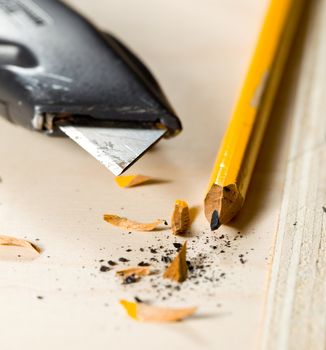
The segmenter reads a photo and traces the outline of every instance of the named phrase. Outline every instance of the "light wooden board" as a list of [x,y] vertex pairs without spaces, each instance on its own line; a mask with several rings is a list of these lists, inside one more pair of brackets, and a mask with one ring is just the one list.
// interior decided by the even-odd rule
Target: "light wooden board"
[[305,31],[301,32],[303,44],[296,52],[301,54],[296,72],[297,78],[296,84],[292,84],[293,97],[288,113],[294,116],[290,136],[291,140],[287,164],[285,188],[282,203],[282,207],[274,254],[269,291],[265,314],[265,321],[262,348],[267,349],[303,349],[312,349],[316,350],[325,348],[326,297],[326,212],[322,207],[326,207],[326,99],[326,0],[314,1],[309,11]]
[[[193,237],[189,242],[191,259],[196,259],[203,252],[211,256],[210,273],[226,273],[219,283],[194,285],[191,281],[184,283],[180,293],[164,301],[156,295],[147,281],[124,288],[111,273],[101,273],[99,260],[127,256],[132,264],[151,258],[148,250],[139,253],[139,248],[162,244],[170,246],[177,240],[167,231],[150,234],[128,234],[110,226],[101,219],[104,213],[115,213],[146,221],[170,217],[175,198],[187,200],[193,206],[201,207],[215,155],[247,66],[263,16],[267,1],[250,0],[190,0],[138,0],[105,1],[70,0],[75,5],[102,27],[117,34],[147,62],[161,82],[184,124],[184,131],[178,138],[162,142],[131,170],[165,180],[161,183],[128,190],[118,188],[107,170],[69,140],[47,138],[0,121],[0,175],[3,180],[0,186],[0,233],[37,240],[44,251],[38,259],[10,259],[1,248],[0,276],[1,342],[8,349],[87,349],[91,348],[148,349],[184,348],[191,349],[252,349],[260,346],[263,329],[273,329],[274,321],[268,321],[265,328],[266,300],[273,249],[282,199],[291,117],[288,106],[289,97],[285,93],[279,98],[280,106],[273,115],[257,165],[245,207],[231,226],[222,228],[216,235],[211,234],[201,211],[192,228]],[[116,301],[121,297],[132,298],[136,295],[159,304],[174,305],[196,305],[200,308],[196,317],[183,323],[168,325],[139,324],[129,319]],[[226,253],[218,255],[209,247],[214,244]],[[229,235],[231,248],[225,247],[225,240],[216,237]],[[239,254],[244,254],[246,263],[240,263]],[[240,231],[243,238],[234,241]],[[129,246],[134,251],[127,253]],[[36,299],[39,294],[45,299]]]

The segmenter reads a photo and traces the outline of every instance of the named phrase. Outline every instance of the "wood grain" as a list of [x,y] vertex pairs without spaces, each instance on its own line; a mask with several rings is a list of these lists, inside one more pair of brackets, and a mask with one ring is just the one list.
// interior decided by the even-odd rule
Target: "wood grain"
[[260,349],[325,349],[326,293],[326,214],[323,209],[326,204],[326,98],[326,0],[314,1],[310,11],[301,62],[298,72],[298,82],[294,92],[293,104],[289,114],[293,116],[289,154],[279,226],[277,234],[266,308],[264,314],[264,330]]

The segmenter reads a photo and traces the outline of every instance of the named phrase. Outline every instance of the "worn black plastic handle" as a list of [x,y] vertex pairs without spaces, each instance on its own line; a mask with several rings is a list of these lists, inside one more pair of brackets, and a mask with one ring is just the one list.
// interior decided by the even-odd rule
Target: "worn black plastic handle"
[[135,126],[154,125],[167,128],[171,136],[181,130],[181,124],[152,75],[144,65],[120,42],[108,34],[103,34],[85,19],[58,0],[0,0],[0,113],[14,123],[30,128],[50,132],[57,130],[56,125],[60,123],[102,125],[114,123],[124,123]]

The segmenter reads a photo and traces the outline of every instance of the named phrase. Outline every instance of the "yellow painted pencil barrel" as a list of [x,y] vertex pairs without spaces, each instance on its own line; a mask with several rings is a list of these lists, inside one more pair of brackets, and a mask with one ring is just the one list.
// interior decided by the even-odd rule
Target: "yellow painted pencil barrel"
[[212,174],[207,195],[205,199],[205,214],[211,225],[212,230],[217,229],[220,225],[228,222],[235,216],[242,206],[246,195],[250,180],[272,107],[283,73],[287,59],[306,0],[271,0],[266,14],[265,19],[250,66],[218,154]]

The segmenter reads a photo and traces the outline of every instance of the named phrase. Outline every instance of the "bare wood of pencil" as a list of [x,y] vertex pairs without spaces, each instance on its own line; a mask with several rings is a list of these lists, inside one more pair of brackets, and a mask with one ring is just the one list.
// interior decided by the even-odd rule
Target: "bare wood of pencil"
[[257,45],[241,92],[220,149],[212,174],[208,192],[205,199],[205,215],[210,224],[212,230],[218,229],[220,225],[228,223],[238,212],[243,205],[258,153],[275,98],[284,70],[287,59],[306,0],[271,0]]

